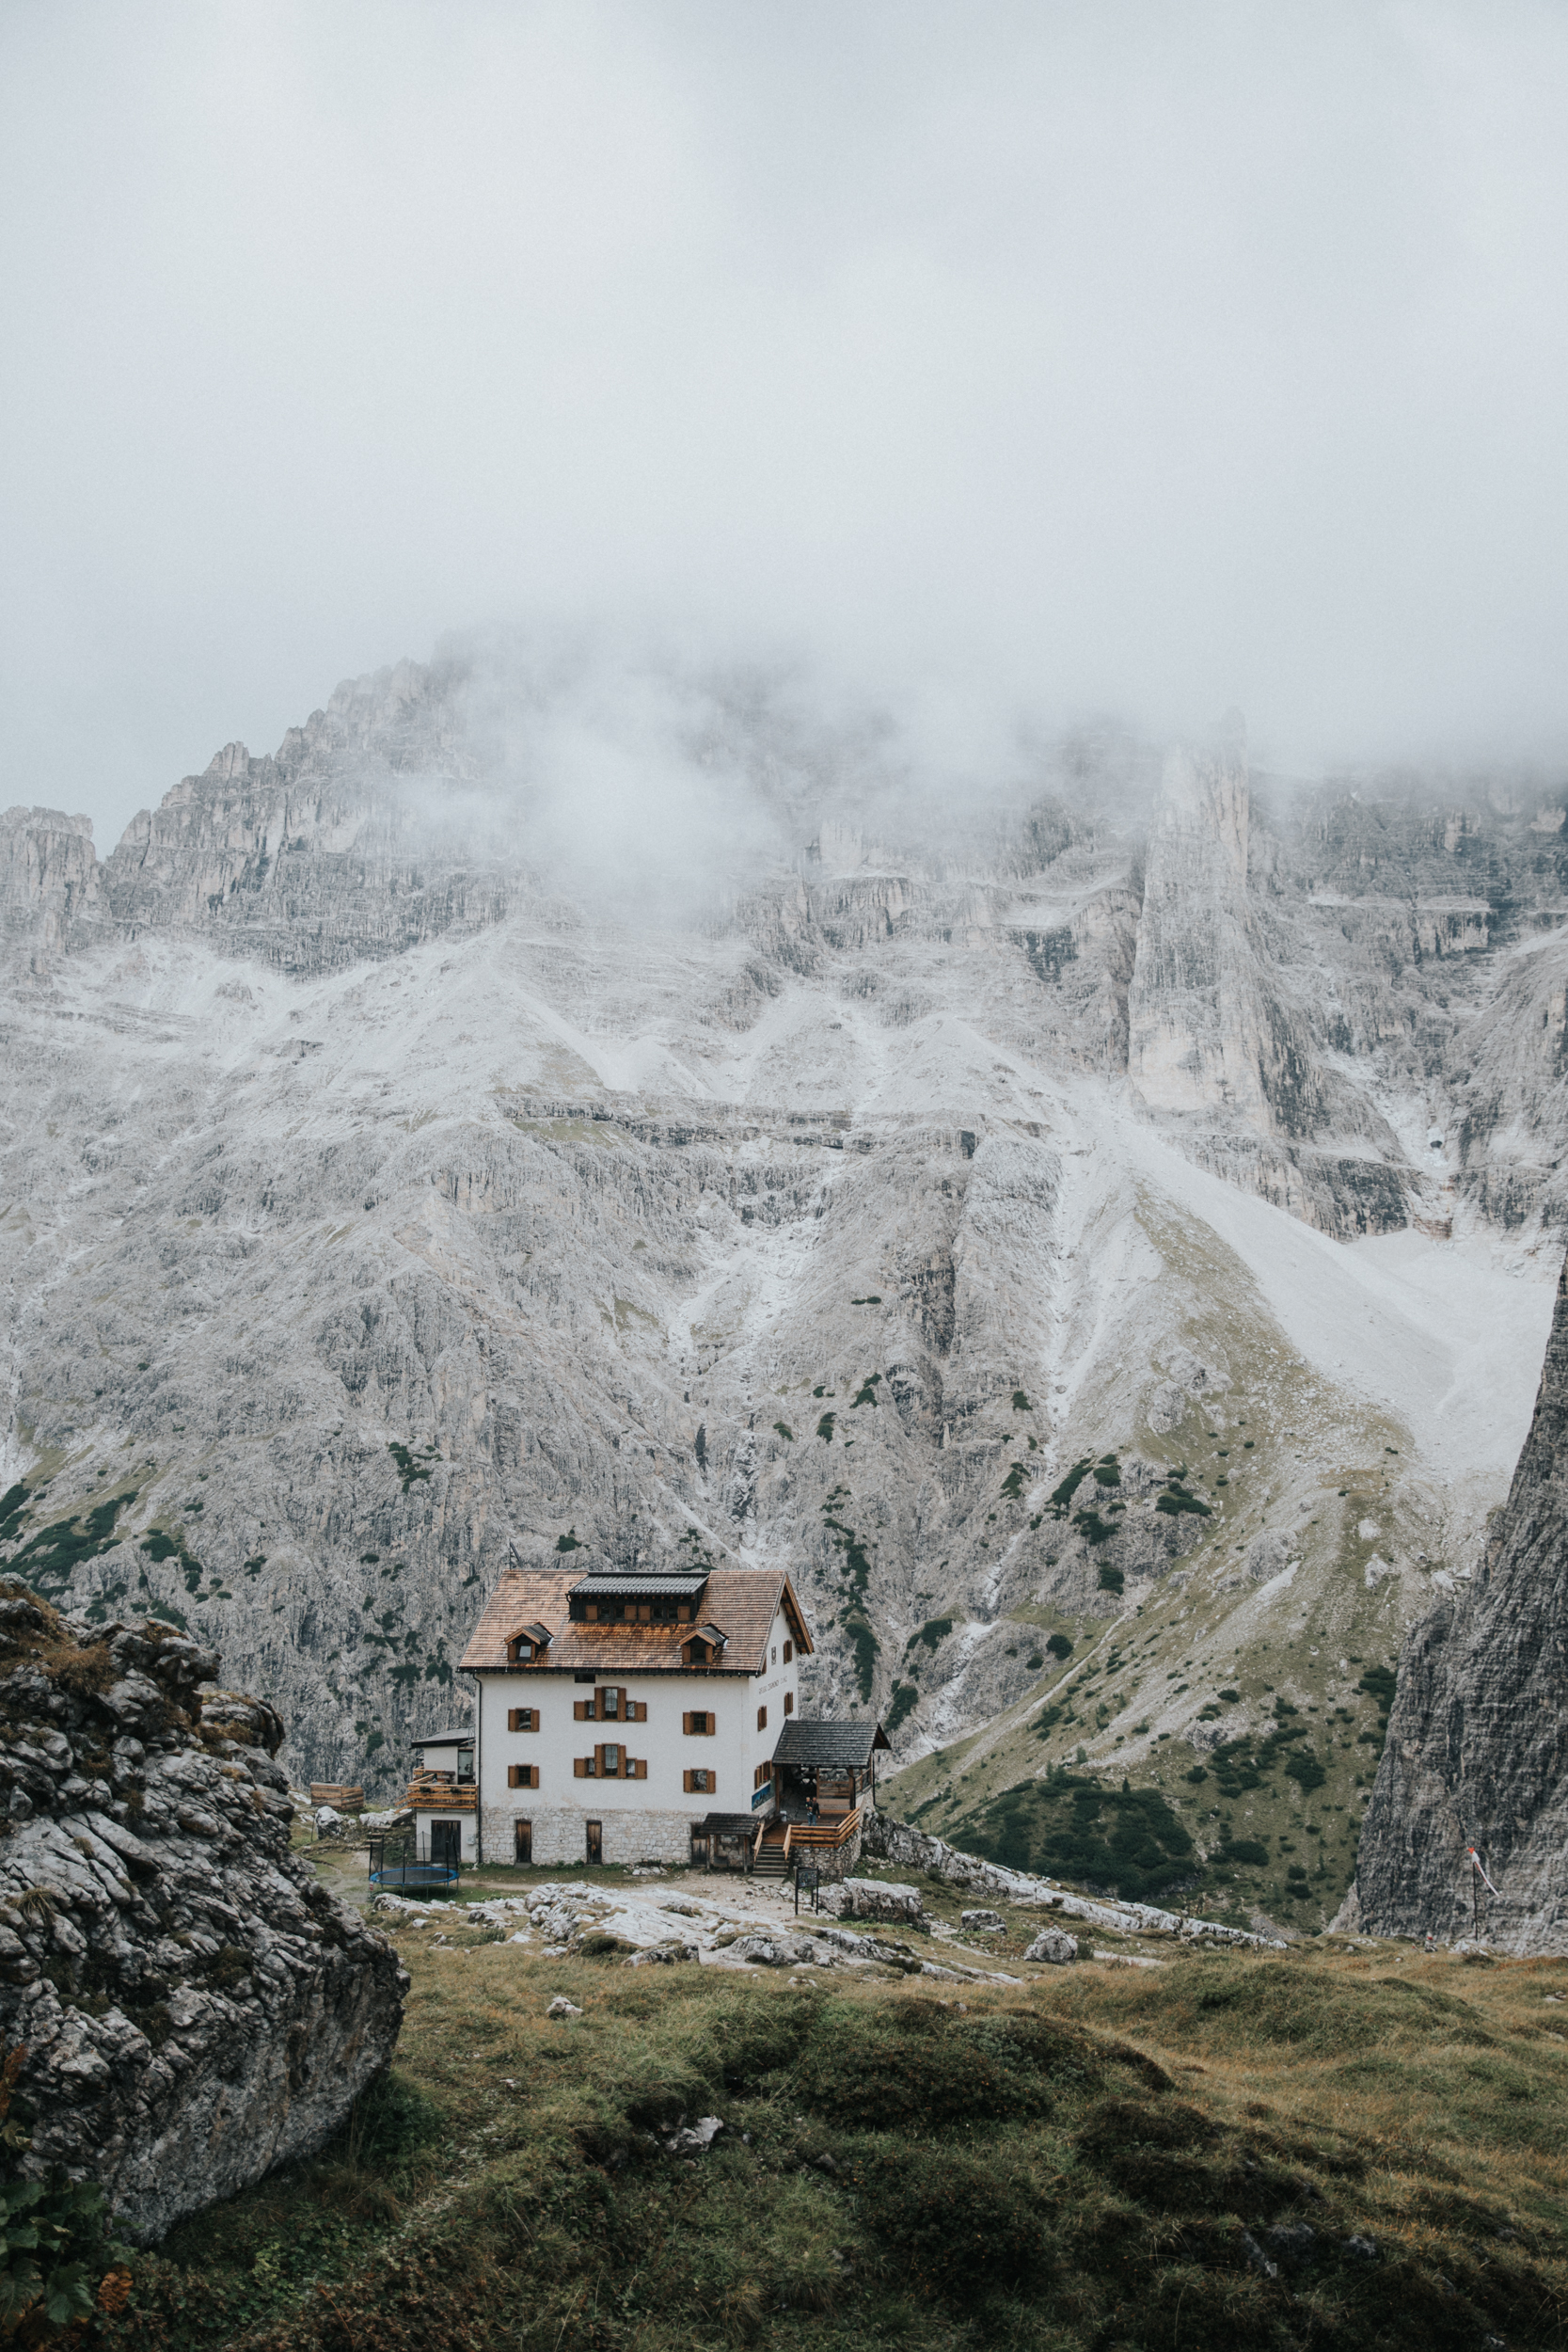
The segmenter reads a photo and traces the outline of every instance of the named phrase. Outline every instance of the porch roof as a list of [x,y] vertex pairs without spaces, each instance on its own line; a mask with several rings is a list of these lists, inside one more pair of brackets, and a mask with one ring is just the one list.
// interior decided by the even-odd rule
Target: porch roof
[[868,1769],[875,1750],[888,1750],[892,1746],[877,1719],[838,1722],[796,1717],[785,1724],[774,1751],[773,1762],[787,1766],[835,1770]]

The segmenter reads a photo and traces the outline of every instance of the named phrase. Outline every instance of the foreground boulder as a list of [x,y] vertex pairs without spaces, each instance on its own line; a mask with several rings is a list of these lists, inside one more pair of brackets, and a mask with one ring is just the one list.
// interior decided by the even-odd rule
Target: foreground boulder
[[284,1728],[269,1707],[216,1687],[217,1655],[155,1623],[97,1627],[61,1616],[21,1584],[0,1581],[0,2040],[28,2052],[20,2084],[37,2111],[29,2165],[61,2164],[98,2182],[131,2236],[148,2243],[187,2214],[249,2185],[277,2163],[312,2153],[333,2134],[356,2094],[385,2067],[398,2036],[407,1979],[388,1944],[336,1901],[289,1852],[290,1800],[275,1757]]

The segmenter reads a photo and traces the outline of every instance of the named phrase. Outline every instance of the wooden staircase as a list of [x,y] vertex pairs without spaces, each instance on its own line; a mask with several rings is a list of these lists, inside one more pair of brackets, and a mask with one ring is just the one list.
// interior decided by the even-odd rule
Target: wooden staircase
[[782,1820],[774,1820],[763,1825],[753,1854],[753,1876],[783,1881],[787,1875],[788,1824]]
[[752,1852],[752,1875],[759,1877],[785,1880],[798,1863],[817,1864],[825,1852],[834,1851],[851,1840],[861,1825],[858,1807],[840,1819],[825,1820],[813,1825],[775,1819],[761,1826]]

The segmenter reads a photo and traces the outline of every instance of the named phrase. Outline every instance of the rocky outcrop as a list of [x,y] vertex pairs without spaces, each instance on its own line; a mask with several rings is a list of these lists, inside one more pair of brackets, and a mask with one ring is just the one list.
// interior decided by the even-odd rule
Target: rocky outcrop
[[277,2164],[319,2149],[388,2058],[399,2030],[406,1980],[389,1946],[320,1887],[289,1851],[290,1804],[275,1756],[283,1728],[269,1707],[216,1686],[217,1656],[159,1624],[93,1626],[65,1618],[12,1580],[0,1587],[0,2040],[27,2050],[20,2085],[37,2110],[29,2165],[58,2163],[99,2183],[123,2228],[141,2243],[159,2238],[179,2217],[247,2186]]
[[224,746],[201,775],[185,777],[154,810],[138,813],[103,867],[103,897],[123,934],[144,930],[214,935],[228,947],[297,973],[318,973],[404,951],[431,937],[483,927],[499,920],[516,898],[521,861],[486,837],[480,758],[467,723],[465,664],[404,662],[369,678],[345,682],[303,726],[290,729],[277,754],[255,759],[240,742]]
[[1261,1128],[1272,1123],[1260,1073],[1260,1013],[1252,910],[1247,888],[1250,804],[1244,754],[1235,744],[1210,757],[1178,749],[1168,758],[1151,827],[1135,965],[1131,983],[1129,1073],[1151,1109],[1187,1112],[1225,1109]]
[[1151,1112],[1182,1118],[1188,1150],[1216,1172],[1339,1236],[1387,1231],[1406,1224],[1409,1172],[1396,1135],[1369,1101],[1332,1067],[1307,1007],[1289,981],[1290,943],[1259,890],[1259,872],[1277,876],[1277,843],[1260,859],[1252,836],[1250,782],[1240,732],[1212,753],[1175,750],[1167,760],[1150,827],[1145,886],[1128,1002],[1128,1073]]
[[64,946],[94,928],[101,914],[100,871],[94,851],[90,818],[41,808],[17,806],[0,814],[0,935],[20,950],[33,971],[47,969]]
[[[1343,1919],[1376,1932],[1456,1938],[1482,1924],[1490,1940],[1508,1951],[1568,1953],[1568,1267],[1564,1266],[1531,1429],[1484,1555],[1470,1580],[1415,1628],[1403,1648],[1386,1746],[1360,1843],[1355,1885]],[[1473,1851],[1497,1893],[1478,1880]]]

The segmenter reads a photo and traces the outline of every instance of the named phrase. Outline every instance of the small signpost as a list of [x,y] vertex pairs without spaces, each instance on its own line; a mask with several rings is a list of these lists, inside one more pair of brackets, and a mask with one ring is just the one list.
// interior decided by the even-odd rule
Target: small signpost
[[822,1873],[819,1868],[804,1865],[798,1865],[795,1873],[795,1914],[799,1915],[800,1904],[800,1895],[803,1888],[813,1896],[813,1911],[819,1910],[819,1890]]

